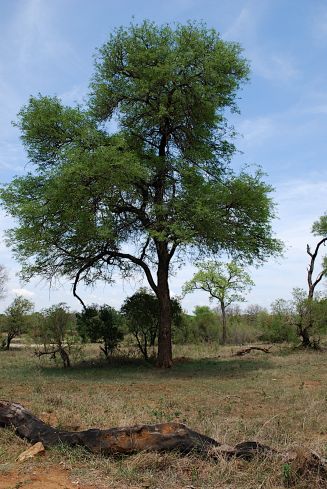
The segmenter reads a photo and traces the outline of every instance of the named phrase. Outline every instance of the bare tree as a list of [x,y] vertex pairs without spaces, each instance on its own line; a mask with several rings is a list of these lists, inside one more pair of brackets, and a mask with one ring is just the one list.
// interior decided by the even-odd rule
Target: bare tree
[[308,243],[306,251],[310,258],[307,270],[307,280],[308,288],[307,295],[296,301],[296,305],[299,319],[296,324],[298,331],[298,333],[302,340],[302,346],[307,347],[316,346],[316,341],[312,341],[310,336],[311,336],[314,324],[314,315],[313,313],[315,289],[327,273],[327,261],[325,256],[323,259],[322,268],[318,274],[314,275],[316,263],[316,260],[323,245],[324,247],[327,240],[327,214],[322,216],[313,224],[312,231],[315,236],[323,236],[312,251]]

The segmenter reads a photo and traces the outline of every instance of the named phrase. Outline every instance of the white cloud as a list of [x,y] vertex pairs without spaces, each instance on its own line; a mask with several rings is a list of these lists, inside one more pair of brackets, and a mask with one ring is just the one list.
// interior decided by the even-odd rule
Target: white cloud
[[277,82],[287,82],[294,79],[295,77],[299,75],[299,71],[296,67],[291,55],[278,53],[269,53],[266,51],[256,48],[257,49],[252,48],[250,51],[251,64],[255,73],[270,81]]
[[287,82],[295,78],[299,73],[292,55],[289,53],[271,49],[259,42],[258,37],[258,27],[264,22],[265,18],[269,13],[269,2],[265,2],[254,0],[249,0],[243,7],[236,18],[222,35],[222,38],[233,41],[239,41],[245,49],[246,57],[250,60],[252,71],[267,80],[274,82]]
[[21,66],[29,67],[31,62],[40,57],[55,58],[59,60],[62,56],[73,55],[72,46],[54,31],[52,25],[51,18],[53,13],[51,3],[40,0],[25,0],[17,11],[17,15],[15,19],[12,27],[14,31],[16,43],[18,50],[18,61]]
[[228,28],[227,30],[222,33],[222,37],[225,39],[234,41],[247,36],[250,35],[254,28],[257,21],[257,19],[253,12],[248,6],[244,6],[236,18]]
[[24,288],[15,288],[11,290],[11,292],[17,295],[22,296],[28,298],[28,297],[32,297],[36,294],[35,293],[28,290]]
[[317,41],[320,42],[324,40],[327,40],[327,8],[325,4],[325,2],[323,6],[322,4],[316,11],[315,14],[312,19],[311,28],[313,38]]
[[244,119],[239,125],[239,132],[242,136],[245,146],[257,146],[263,144],[266,140],[274,135],[275,129],[275,121],[270,117],[257,117],[250,119]]

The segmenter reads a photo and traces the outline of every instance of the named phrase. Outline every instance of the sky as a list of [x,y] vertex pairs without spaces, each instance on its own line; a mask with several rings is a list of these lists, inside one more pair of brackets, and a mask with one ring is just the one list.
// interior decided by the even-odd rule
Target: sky
[[[284,257],[269,261],[259,268],[250,270],[255,286],[247,296],[247,304],[257,304],[267,308],[277,298],[290,299],[293,287],[306,287],[306,270],[308,262],[306,243],[314,246],[318,239],[311,234],[312,223],[326,212],[327,174],[327,2],[323,0],[199,0],[91,0],[0,0],[0,183],[8,183],[14,176],[26,173],[27,160],[19,138],[19,131],[12,124],[20,108],[27,102],[30,95],[57,95],[67,104],[82,103],[88,92],[88,86],[93,70],[96,48],[101,46],[116,27],[148,19],[160,24],[193,20],[204,21],[209,28],[215,28],[224,40],[239,42],[251,66],[251,79],[239,93],[240,114],[233,116],[232,122],[238,133],[236,144],[241,153],[237,155],[233,164],[237,168],[244,165],[260,165],[266,174],[266,180],[275,188],[272,196],[277,205],[277,218],[273,224],[275,235],[285,243]],[[0,304],[1,313],[18,293],[30,298],[38,310],[63,301],[76,310],[80,308],[77,300],[73,298],[70,283],[64,279],[51,285],[37,278],[26,284],[19,281],[19,266],[4,242],[4,231],[15,223],[0,210],[0,263],[6,266],[9,276],[6,298]],[[140,277],[123,282],[118,276],[115,285],[99,283],[90,288],[80,287],[80,294],[86,303],[105,303],[117,307],[142,284]],[[192,277],[195,268],[188,262],[171,277],[171,290],[173,295],[179,295],[184,282]],[[190,313],[196,305],[209,304],[207,294],[198,292],[184,297],[182,305]]]

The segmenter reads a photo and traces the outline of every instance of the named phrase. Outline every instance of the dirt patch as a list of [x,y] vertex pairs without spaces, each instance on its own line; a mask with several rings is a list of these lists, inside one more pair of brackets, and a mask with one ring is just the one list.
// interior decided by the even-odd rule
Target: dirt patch
[[96,489],[96,486],[89,486],[82,484],[77,480],[70,480],[67,471],[57,468],[48,467],[44,468],[39,468],[36,470],[23,472],[16,470],[6,474],[1,474],[0,479],[0,489],[19,489],[17,488],[28,489]]

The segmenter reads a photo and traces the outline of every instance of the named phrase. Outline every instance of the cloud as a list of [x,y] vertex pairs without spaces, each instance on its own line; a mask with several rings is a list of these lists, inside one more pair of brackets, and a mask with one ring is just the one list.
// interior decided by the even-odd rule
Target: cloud
[[21,66],[28,67],[35,62],[35,58],[46,58],[59,59],[72,53],[72,46],[53,30],[52,14],[56,14],[51,9],[51,3],[40,0],[25,0],[20,6],[18,10],[12,26],[14,32],[17,48],[18,62]]
[[227,40],[234,41],[240,41],[246,45],[253,42],[256,37],[258,24],[262,23],[263,19],[266,14],[268,5],[267,2],[262,2],[262,0],[249,0],[247,1],[243,2],[238,14],[227,28],[222,33],[222,37]]
[[272,137],[275,131],[275,122],[272,117],[267,117],[257,117],[250,119],[246,119],[241,122],[239,126],[239,132],[242,136],[245,146],[262,145],[267,139]]
[[298,76],[300,72],[295,66],[295,62],[290,55],[278,53],[269,53],[259,49],[254,49],[252,48],[250,52],[251,63],[253,67],[253,71],[258,75],[270,81],[279,82],[286,82],[293,79]]
[[317,41],[320,42],[324,40],[327,40],[327,8],[325,4],[324,5],[320,5],[316,11],[312,19],[311,26],[311,30],[313,38]]
[[246,2],[245,6],[240,10],[239,14],[222,36],[225,39],[233,41],[238,40],[245,49],[246,56],[250,61],[252,71],[257,75],[267,80],[274,82],[287,82],[298,76],[299,72],[292,55],[286,52],[281,52],[278,50],[272,50],[258,41],[258,28],[263,25],[267,15],[269,2],[261,2],[253,0]]
[[88,88],[86,84],[79,84],[81,85],[76,85],[71,88],[71,89],[60,94],[59,93],[59,98],[61,99],[64,104],[71,105],[76,103],[78,104],[82,104],[84,100],[88,90]]
[[11,292],[17,295],[22,296],[27,298],[29,297],[33,297],[35,295],[34,292],[32,292],[26,289],[22,288],[13,288],[15,289],[11,289]]

